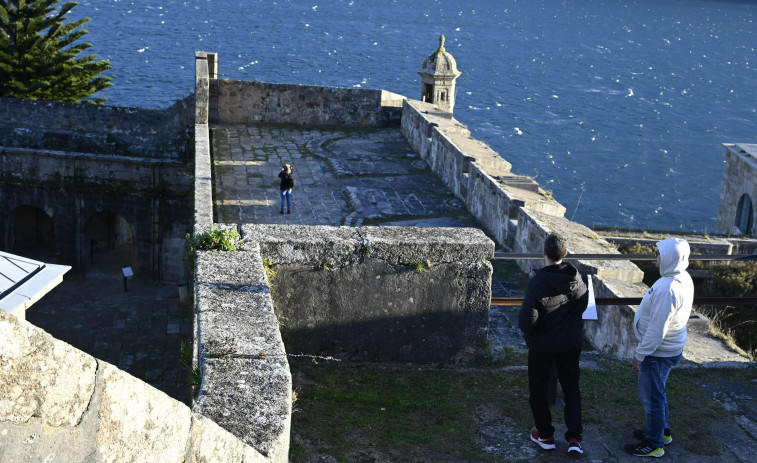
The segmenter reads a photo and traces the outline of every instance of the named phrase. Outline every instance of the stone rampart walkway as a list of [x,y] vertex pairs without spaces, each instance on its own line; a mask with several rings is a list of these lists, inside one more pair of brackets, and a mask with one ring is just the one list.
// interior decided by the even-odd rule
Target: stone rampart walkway
[[[215,221],[220,222],[247,223],[269,223],[342,226],[383,225],[449,226],[478,226],[465,208],[431,172],[425,162],[411,150],[398,129],[335,131],[259,126],[214,126],[212,131],[215,184]],[[279,183],[278,175],[284,163],[292,164],[297,185],[293,192],[292,214],[280,214]]]

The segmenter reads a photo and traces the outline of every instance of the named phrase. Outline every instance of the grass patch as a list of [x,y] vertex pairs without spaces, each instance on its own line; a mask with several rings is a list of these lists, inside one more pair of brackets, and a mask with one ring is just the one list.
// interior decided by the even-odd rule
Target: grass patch
[[[292,441],[290,459],[293,463],[307,461],[309,451],[331,456],[337,461],[362,461],[357,456],[368,447],[392,461],[407,462],[455,461],[460,462],[497,462],[497,457],[485,451],[480,440],[480,412],[485,409],[489,424],[493,421],[521,430],[524,437],[533,425],[528,399],[527,372],[523,369],[482,368],[458,370],[407,366],[292,362],[293,380],[298,395],[291,429],[301,438]],[[754,370],[731,370],[675,369],[668,380],[668,395],[672,418],[671,424],[675,437],[674,444],[698,455],[717,456],[722,452],[713,430],[723,425],[723,420],[734,420],[701,388],[704,383],[736,382],[751,385]],[[601,370],[582,370],[581,384],[584,426],[594,434],[600,433],[606,444],[621,454],[623,444],[635,442],[629,432],[644,425],[644,414],[636,388],[636,375],[628,361],[600,359]],[[553,420],[562,421],[562,410],[554,410]],[[601,447],[602,443],[587,441],[587,445]],[[308,442],[312,447],[306,448],[295,441]]]

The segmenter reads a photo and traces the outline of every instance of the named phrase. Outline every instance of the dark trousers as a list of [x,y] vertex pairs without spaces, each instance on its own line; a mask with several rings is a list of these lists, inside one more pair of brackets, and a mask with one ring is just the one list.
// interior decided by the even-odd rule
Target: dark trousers
[[550,373],[553,363],[556,367],[558,378],[563,392],[565,405],[564,410],[564,419],[567,429],[565,440],[576,438],[580,443],[582,436],[581,399],[579,386],[580,372],[579,367],[580,349],[559,352],[547,351],[541,351],[530,349],[528,357],[529,401],[539,435],[543,437],[553,436],[555,430],[553,425],[548,396]]

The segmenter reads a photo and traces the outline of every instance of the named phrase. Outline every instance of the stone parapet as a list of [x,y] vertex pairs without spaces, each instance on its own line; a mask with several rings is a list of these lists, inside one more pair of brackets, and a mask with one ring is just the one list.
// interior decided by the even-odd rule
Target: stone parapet
[[361,89],[291,84],[278,84],[248,81],[211,80],[210,91],[214,99],[211,105],[214,109],[210,115],[210,122],[221,124],[242,124],[263,123],[290,124],[314,127],[380,127],[397,125],[400,119],[403,97],[383,90]]
[[197,124],[195,127],[195,136],[194,191],[194,234],[198,233],[198,227],[204,231],[210,228],[213,222],[213,196],[212,173],[210,146],[210,134],[208,124]]
[[0,461],[51,461],[72,462],[85,461],[120,462],[128,461],[190,463],[230,462],[260,463],[271,461],[212,422],[160,391],[105,362],[96,359],[51,336],[42,330],[0,310],[0,376],[3,382],[3,392],[0,396]]
[[[541,254],[543,250],[543,243],[549,233],[554,232],[561,234],[567,239],[569,254],[621,254],[615,247],[589,228],[561,217],[550,215],[524,208],[520,209],[518,221],[518,228],[513,251],[517,253],[524,253]],[[623,260],[573,260],[572,262],[580,269],[587,273],[632,283],[642,282],[643,272],[635,265],[629,261]],[[528,273],[533,269],[543,267],[543,260],[520,260],[519,265],[524,272]]]
[[[708,255],[729,255],[733,253],[734,247],[734,243],[728,239],[714,237],[700,238],[689,236],[681,237],[686,239],[690,246],[691,254]],[[647,247],[655,248],[657,242],[667,238],[677,236],[672,234],[667,234],[654,237],[635,237],[613,236],[602,235],[604,239],[620,249],[627,249],[637,244]]]
[[500,246],[511,247],[517,225],[518,210],[523,206],[557,216],[564,216],[565,208],[556,201],[531,178],[514,174],[510,171],[511,165],[485,144],[472,138],[466,127],[448,115],[442,115],[430,104],[410,100],[406,100],[403,106],[402,121],[402,133],[411,145],[430,166],[432,170],[458,198],[462,200],[471,213]]
[[491,293],[491,266],[488,261],[493,254],[495,244],[478,229],[393,227],[368,227],[360,228],[312,226],[242,225],[243,237],[247,243],[259,243],[260,251],[275,274],[272,291],[287,350],[289,354],[324,355],[350,360],[413,362],[455,362],[479,355],[485,342]]
[[[637,306],[623,305],[616,305],[610,306],[604,305],[597,307],[597,321],[590,320],[584,321],[584,335],[594,348],[604,353],[610,354],[620,358],[632,358],[638,343],[633,328],[633,321]],[[592,275],[595,297],[600,298],[631,297],[642,298],[649,288],[641,282],[632,283],[607,277],[600,277],[596,275]]]
[[258,246],[254,243],[247,243],[244,250],[231,252],[211,251],[199,251],[196,256],[195,298],[197,310],[197,329],[198,363],[202,377],[202,383],[193,410],[206,416],[266,457],[266,461],[287,462],[291,421],[292,382],[278,321],[274,313],[269,285]]

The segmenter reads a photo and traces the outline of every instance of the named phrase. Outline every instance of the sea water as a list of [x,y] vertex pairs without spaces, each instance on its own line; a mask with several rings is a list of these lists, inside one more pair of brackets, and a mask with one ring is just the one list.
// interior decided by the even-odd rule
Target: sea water
[[422,90],[418,72],[425,57],[437,48],[440,34],[446,36],[445,49],[453,54],[462,73],[457,82],[455,117],[512,164],[514,173],[532,176],[567,208],[566,217],[591,226],[714,232],[723,176],[724,142],[757,143],[757,23],[757,2],[742,0],[383,0],[82,0],[69,17],[90,17],[85,39],[94,45],[87,51],[111,62],[113,87],[99,93],[112,105],[162,108],[193,92],[194,51],[219,52],[220,78],[361,88],[379,88],[419,99]]

